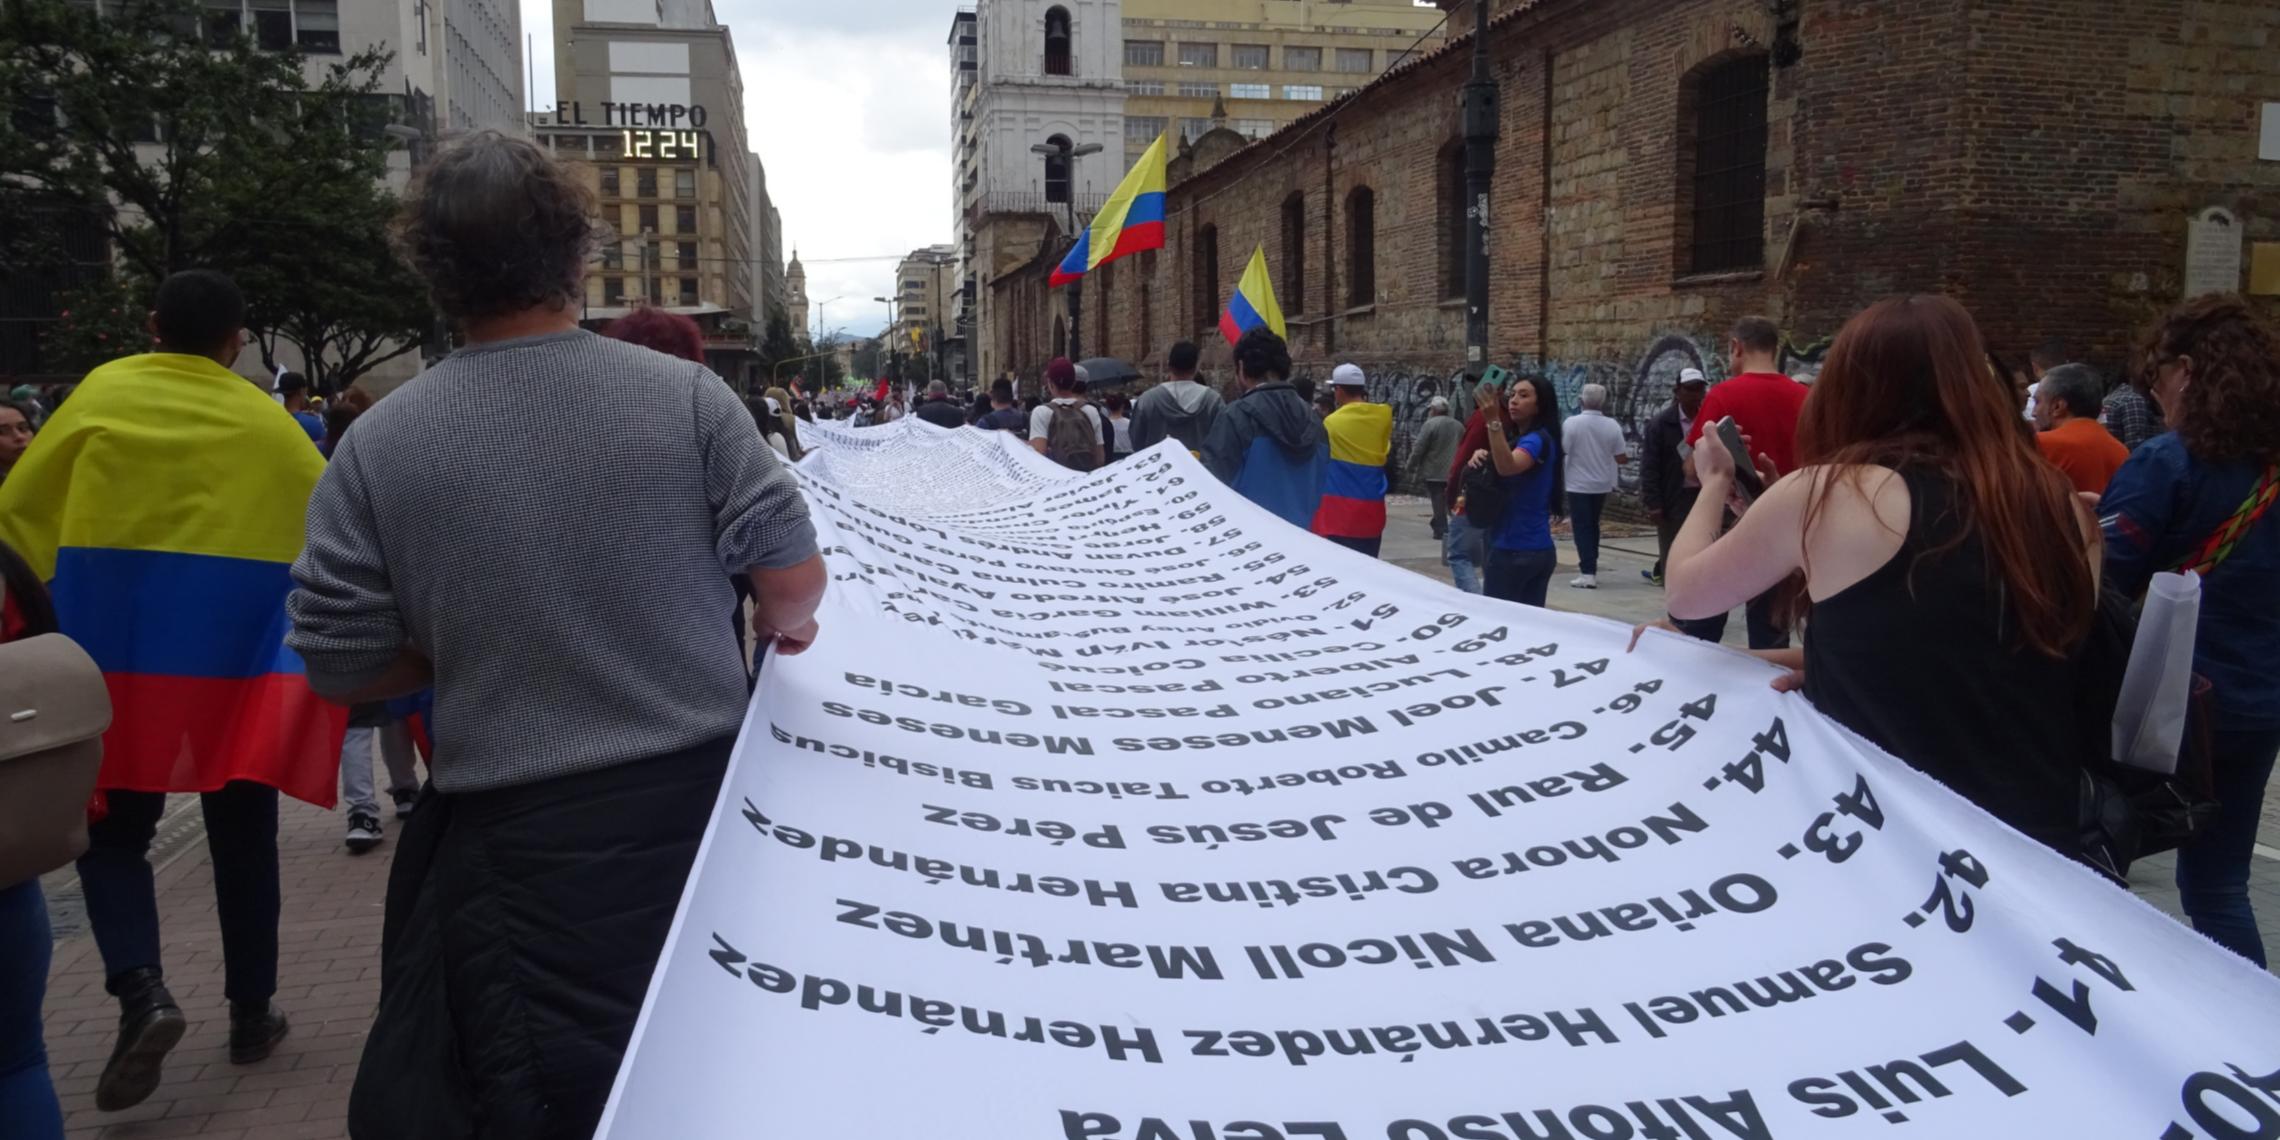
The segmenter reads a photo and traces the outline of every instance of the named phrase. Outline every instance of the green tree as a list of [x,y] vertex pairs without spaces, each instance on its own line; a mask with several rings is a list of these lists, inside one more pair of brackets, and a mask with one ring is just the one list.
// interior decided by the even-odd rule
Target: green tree
[[[203,266],[232,274],[246,292],[253,333],[270,358],[280,342],[301,347],[321,383],[345,384],[380,362],[416,348],[427,318],[423,292],[388,254],[385,225],[394,205],[381,187],[391,142],[384,130],[398,109],[378,88],[388,53],[370,50],[331,66],[312,84],[299,51],[260,50],[246,34],[208,23],[199,0],[107,0],[100,7],[77,0],[8,0],[0,6],[0,98],[13,112],[0,121],[0,212],[76,209],[98,218],[124,293],[139,293],[175,271]],[[70,261],[49,226],[10,227],[0,266],[12,275],[50,273]]]

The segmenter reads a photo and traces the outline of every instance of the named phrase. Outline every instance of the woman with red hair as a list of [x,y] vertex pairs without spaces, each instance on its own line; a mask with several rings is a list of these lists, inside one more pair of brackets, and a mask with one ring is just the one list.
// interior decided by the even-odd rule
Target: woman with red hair
[[615,320],[603,330],[602,335],[696,363],[705,364],[703,333],[692,318],[645,305]]
[[1805,621],[1803,692],[1820,710],[2044,845],[2079,856],[2078,781],[2086,741],[2075,713],[2076,651],[2088,639],[2096,609],[2096,521],[2023,432],[2006,383],[1990,374],[1980,332],[1960,304],[1941,296],[1887,299],[1856,316],[1839,332],[1803,410],[1797,440],[1800,469],[1776,481],[1721,539],[1720,518],[1736,483],[1732,457],[1719,445],[1699,446],[1693,454],[1703,493],[1670,548],[1668,611],[1678,619],[1712,617],[1784,583],[1789,614]]

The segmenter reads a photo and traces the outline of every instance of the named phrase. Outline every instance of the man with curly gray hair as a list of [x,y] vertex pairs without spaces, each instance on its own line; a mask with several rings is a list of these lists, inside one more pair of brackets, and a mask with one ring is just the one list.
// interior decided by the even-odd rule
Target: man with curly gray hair
[[591,192],[532,143],[486,130],[447,149],[414,182],[397,229],[399,248],[463,338],[463,346],[363,415],[337,451],[311,503],[307,550],[294,568],[291,639],[319,693],[348,704],[434,690],[432,782],[401,835],[387,896],[380,1005],[351,1099],[351,1131],[366,1136],[460,1136],[476,1121],[491,1135],[588,1136],[597,1122],[721,780],[746,701],[746,664],[721,613],[732,608],[731,574],[751,578],[758,643],[789,655],[812,643],[825,576],[797,482],[765,444],[733,390],[705,367],[580,329],[582,270],[602,234]]

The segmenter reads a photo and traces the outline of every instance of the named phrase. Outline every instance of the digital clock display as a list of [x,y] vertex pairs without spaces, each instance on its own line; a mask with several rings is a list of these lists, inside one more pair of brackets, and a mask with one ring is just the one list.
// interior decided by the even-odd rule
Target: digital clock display
[[701,132],[692,130],[646,129],[626,129],[621,132],[623,153],[626,157],[668,160],[677,159],[698,159],[702,157]]

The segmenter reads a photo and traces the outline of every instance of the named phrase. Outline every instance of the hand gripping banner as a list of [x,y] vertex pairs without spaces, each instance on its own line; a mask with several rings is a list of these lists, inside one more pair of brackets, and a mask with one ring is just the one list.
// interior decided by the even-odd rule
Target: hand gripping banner
[[804,656],[769,661],[601,1132],[607,1137],[958,1137],[1039,1140],[1783,1140],[1804,1137],[2280,1139],[2280,985],[2091,873],[2046,851],[1825,719],[1752,658],[1677,637],[1651,636],[1632,654],[1618,625],[1473,597],[1315,539],[1248,505],[1176,449],[1160,447],[1087,477],[1053,469],[1007,435],[903,422],[858,433],[826,428],[800,469],[833,575],[819,642]]

